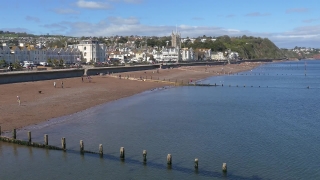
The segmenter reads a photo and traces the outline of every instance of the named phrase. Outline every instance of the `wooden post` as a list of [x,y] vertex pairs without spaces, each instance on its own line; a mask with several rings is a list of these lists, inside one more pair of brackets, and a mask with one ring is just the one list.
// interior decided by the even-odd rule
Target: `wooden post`
[[45,133],[44,138],[45,145],[48,145],[48,135],[46,134]]
[[30,139],[32,139],[31,136],[31,131],[28,131],[28,141],[30,144],[32,140]]
[[0,137],[1,135],[1,125],[0,127]]
[[99,146],[99,153],[102,157],[103,153],[103,145],[101,143]]
[[16,139],[16,129],[13,129],[13,139]]
[[167,156],[167,164],[170,165],[172,164],[172,156],[173,155],[169,154]]
[[66,149],[66,140],[64,136],[63,138],[61,138],[62,149],[65,151]]
[[125,151],[124,147],[121,147],[120,150],[120,159],[123,159],[121,160],[125,159]]
[[195,159],[195,164],[194,165],[195,169],[198,169],[198,158]]
[[80,152],[83,153],[84,153],[84,145],[83,140],[80,140]]
[[143,161],[146,162],[147,161],[147,157],[146,159],[147,155],[147,150],[143,150]]
[[227,164],[225,163],[223,163],[222,167],[222,171],[225,172],[227,172]]

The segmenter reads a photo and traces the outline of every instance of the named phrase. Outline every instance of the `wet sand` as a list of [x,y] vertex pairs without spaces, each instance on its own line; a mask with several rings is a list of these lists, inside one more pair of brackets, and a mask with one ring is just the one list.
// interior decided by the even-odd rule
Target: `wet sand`
[[[252,69],[263,63],[248,63],[212,66],[197,66],[183,67],[168,69],[153,70],[119,73],[111,75],[95,76],[91,76],[91,80],[84,77],[82,82],[82,77],[41,81],[6,84],[0,85],[0,124],[2,132],[46,121],[50,119],[75,113],[89,108],[94,106],[130,96],[149,90],[166,86],[171,86],[175,84],[171,82],[187,83],[191,80],[195,81],[206,78],[211,76],[224,75],[235,73]],[[17,96],[20,96],[21,106],[17,100]],[[60,86],[63,80],[63,88]],[[56,87],[53,86],[56,81]],[[121,80],[119,77],[121,74]]]

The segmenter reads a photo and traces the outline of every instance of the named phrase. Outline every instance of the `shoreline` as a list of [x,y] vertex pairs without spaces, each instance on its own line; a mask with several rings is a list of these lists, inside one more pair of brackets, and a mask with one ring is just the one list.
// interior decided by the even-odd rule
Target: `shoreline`
[[[157,70],[151,70],[119,73],[115,73],[113,77],[108,75],[102,76],[92,76],[92,79],[84,78],[83,83],[81,77],[41,81],[6,84],[1,85],[0,96],[0,112],[1,116],[0,121],[1,131],[10,131],[15,128],[16,129],[45,122],[55,118],[61,117],[79,112],[95,106],[107,103],[142,93],[146,91],[151,91],[168,86],[173,86],[174,81],[186,83],[192,80],[193,82],[215,76],[232,74],[250,70],[266,63],[256,62],[247,62],[249,63],[207,66],[189,66],[170,69],[161,69],[158,74]],[[21,106],[17,101],[17,96],[21,97]],[[135,80],[123,78],[123,77],[134,77]],[[135,79],[150,79],[145,81]],[[52,85],[56,81],[56,88]],[[115,78],[120,75],[122,78]],[[60,86],[63,81],[63,87]],[[149,80],[153,77],[153,81]]]

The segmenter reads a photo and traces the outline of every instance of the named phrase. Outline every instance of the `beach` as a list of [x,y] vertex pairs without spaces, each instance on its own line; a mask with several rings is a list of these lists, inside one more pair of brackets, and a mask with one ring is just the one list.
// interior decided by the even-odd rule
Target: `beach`
[[[18,129],[27,126],[50,120],[50,119],[75,113],[97,105],[113,101],[146,91],[162,88],[168,86],[174,86],[176,82],[185,84],[213,76],[222,75],[227,75],[252,69],[262,64],[259,62],[248,62],[246,63],[209,66],[185,66],[176,68],[118,73],[110,75],[98,75],[89,77],[82,77],[50,80],[7,84],[0,85],[0,125],[2,131],[10,131],[15,128]],[[56,85],[54,88],[54,81]]]

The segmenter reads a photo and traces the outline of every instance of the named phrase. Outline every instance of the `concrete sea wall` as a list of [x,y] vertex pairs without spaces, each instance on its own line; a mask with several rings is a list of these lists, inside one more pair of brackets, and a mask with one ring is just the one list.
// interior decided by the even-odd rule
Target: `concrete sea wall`
[[43,71],[39,71],[19,72],[11,72],[0,74],[0,84],[16,83],[20,82],[39,81],[44,80],[59,79],[64,78],[79,77],[83,75],[85,70],[81,69],[73,69],[71,70],[63,70]]
[[138,66],[134,66],[112,67],[102,67],[98,68],[78,69],[65,69],[61,70],[43,71],[22,71],[1,73],[0,76],[0,84],[16,83],[21,82],[39,81],[43,80],[60,79],[65,78],[80,77],[84,75],[94,75],[102,73],[117,73],[121,72],[138,71],[155,69],[161,67],[158,65],[140,65]]
[[136,66],[131,66],[113,67],[100,67],[87,69],[87,72],[86,70],[85,75],[94,75],[102,73],[108,74],[109,73],[115,73],[124,72],[137,71],[148,70],[155,69],[161,67],[158,65],[138,65]]
[[[191,63],[169,63],[149,65],[122,66],[120,67],[100,67],[84,69],[71,69],[53,70],[49,71],[45,70],[39,71],[23,71],[0,73],[0,84],[16,83],[21,82],[38,81],[45,80],[58,79],[65,78],[80,77],[84,75],[94,75],[102,73],[108,74],[109,73],[115,73],[135,71],[139,71],[156,69],[160,67],[164,69],[169,68],[174,68],[182,66],[189,66],[212,65],[223,65],[227,62],[193,62]],[[260,60],[260,62],[269,62],[273,60],[265,59],[264,60]],[[246,60],[245,62],[254,62],[252,61]],[[259,60],[254,60],[255,62],[259,62]]]

